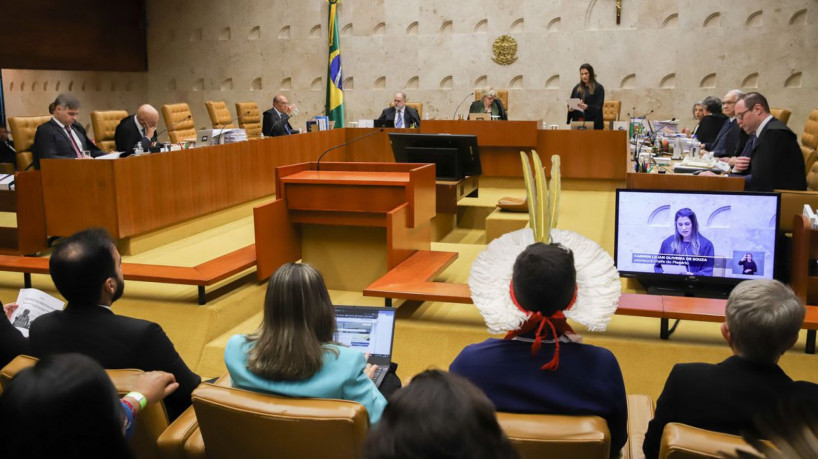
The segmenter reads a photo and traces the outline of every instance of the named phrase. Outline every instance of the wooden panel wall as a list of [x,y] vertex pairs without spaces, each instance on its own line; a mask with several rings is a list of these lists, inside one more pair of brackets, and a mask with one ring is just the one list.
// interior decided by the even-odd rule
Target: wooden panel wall
[[3,2],[2,15],[5,19],[0,30],[0,68],[17,69],[122,71],[147,71],[147,47],[145,9],[145,0],[84,0],[80,2],[67,2],[59,0],[19,0]]

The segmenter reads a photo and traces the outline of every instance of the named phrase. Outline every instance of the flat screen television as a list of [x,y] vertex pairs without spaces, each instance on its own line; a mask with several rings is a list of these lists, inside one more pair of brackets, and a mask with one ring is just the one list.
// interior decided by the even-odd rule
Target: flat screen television
[[650,293],[657,294],[725,298],[736,284],[747,279],[774,278],[780,195],[773,193],[688,191],[642,190],[619,189],[617,193],[616,207],[615,262],[621,276],[638,279]]
[[432,163],[436,165],[436,178],[442,180],[460,180],[467,176],[481,175],[482,171],[476,135],[426,134],[400,133],[389,132],[389,136],[395,160],[401,163]]

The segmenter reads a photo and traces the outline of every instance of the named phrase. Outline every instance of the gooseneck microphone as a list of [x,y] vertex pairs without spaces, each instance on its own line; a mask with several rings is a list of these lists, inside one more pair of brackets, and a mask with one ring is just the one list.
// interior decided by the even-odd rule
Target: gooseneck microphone
[[456,119],[457,113],[462,105],[468,100],[468,98],[474,95],[474,92],[472,92],[466,96],[460,103],[457,107],[455,111],[453,116],[453,120]]
[[338,145],[332,147],[321,154],[318,158],[316,162],[316,170],[320,172],[320,162],[325,155],[331,151],[345,146],[363,139],[374,135],[379,133],[384,132],[384,128],[380,128],[379,130],[360,136],[348,141]]
[[184,118],[172,124],[171,126],[167,127],[158,134],[156,135],[158,140],[160,135],[164,134],[166,132],[170,129],[185,121],[186,121],[192,118],[192,114],[189,114]]

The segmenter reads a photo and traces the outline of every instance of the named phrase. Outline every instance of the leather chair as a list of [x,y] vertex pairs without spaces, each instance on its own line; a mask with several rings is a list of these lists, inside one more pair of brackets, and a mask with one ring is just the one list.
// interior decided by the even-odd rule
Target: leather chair
[[603,114],[604,128],[609,130],[610,123],[614,121],[618,121],[620,116],[621,110],[621,101],[617,100],[605,100],[603,106],[602,112]]
[[188,140],[194,140],[197,134],[193,117],[189,107],[187,103],[179,103],[177,104],[167,104],[162,106],[162,110],[163,118],[167,127],[167,130],[171,143],[179,143]]
[[577,416],[509,413],[497,412],[497,418],[500,425],[523,459],[531,459],[548,457],[583,458],[606,459],[610,457],[611,440],[610,433],[605,420],[597,416]]
[[770,108],[770,112],[775,118],[779,120],[786,125],[791,115],[791,111],[786,109]]
[[808,190],[814,191],[818,191],[818,161],[813,161],[812,165],[807,172],[807,184]]
[[255,139],[261,137],[262,129],[262,120],[260,111],[257,103],[253,102],[240,102],[235,104],[239,127],[246,130],[247,139]]
[[[495,90],[497,94],[497,98],[501,100],[505,109],[507,116],[510,112],[508,96],[508,90],[502,89]],[[483,91],[482,89],[476,89],[474,93],[475,95],[475,101],[482,99]]]
[[[741,437],[697,428],[679,423],[670,423],[665,426],[661,442],[659,459],[690,459],[713,458],[734,457],[737,449],[747,452],[756,451],[744,441]],[[728,456],[721,454],[726,452]]]
[[206,101],[205,104],[214,129],[231,128],[236,128],[231,122],[232,120],[227,104],[223,101]]
[[[137,458],[146,459],[158,457],[159,453],[157,446],[157,440],[162,432],[168,427],[168,418],[164,405],[160,403],[153,403],[140,412],[135,421],[134,431],[129,443],[131,450]],[[143,371],[132,369],[105,370],[121,397],[133,390],[136,380]],[[32,366],[37,362],[37,358],[21,355],[16,358],[0,371],[0,387],[4,387],[22,370]]]
[[[423,103],[417,102],[406,102],[406,104],[405,105],[414,109],[418,112],[419,119],[423,121]],[[392,107],[394,106],[394,102],[390,102],[388,107]]]
[[359,459],[369,426],[367,410],[358,403],[344,400],[289,398],[228,387],[227,377],[214,384],[203,383],[193,393],[193,411],[185,411],[157,440],[162,458],[257,458],[274,456],[283,457],[319,457],[329,459],[342,458]]
[[95,144],[101,149],[107,152],[116,151],[115,138],[115,132],[117,127],[122,119],[128,116],[127,110],[116,110],[114,111],[93,111],[90,113],[95,137]]
[[47,122],[52,118],[51,114],[42,116],[10,117],[8,120],[17,153],[17,171],[23,171],[29,168],[33,163],[33,144],[36,132],[38,126]]

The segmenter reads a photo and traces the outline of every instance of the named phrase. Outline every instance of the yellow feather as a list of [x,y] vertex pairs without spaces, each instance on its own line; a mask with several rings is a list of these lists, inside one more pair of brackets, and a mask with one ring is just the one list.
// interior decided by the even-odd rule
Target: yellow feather
[[547,207],[549,202],[548,195],[548,191],[544,168],[537,152],[533,150],[532,157],[534,161],[537,198],[536,207],[536,217],[538,224],[537,230],[535,233],[535,240],[539,242],[549,242],[550,238],[550,219],[547,211]]
[[551,229],[557,227],[559,206],[559,200],[561,192],[561,160],[559,155],[552,155],[551,159],[552,165],[550,186],[549,205],[550,223],[547,229],[550,236]]
[[527,195],[529,218],[529,224],[536,236],[537,232],[536,210],[536,193],[534,189],[534,182],[531,169],[527,155],[524,151],[520,151],[521,159],[522,163]]

